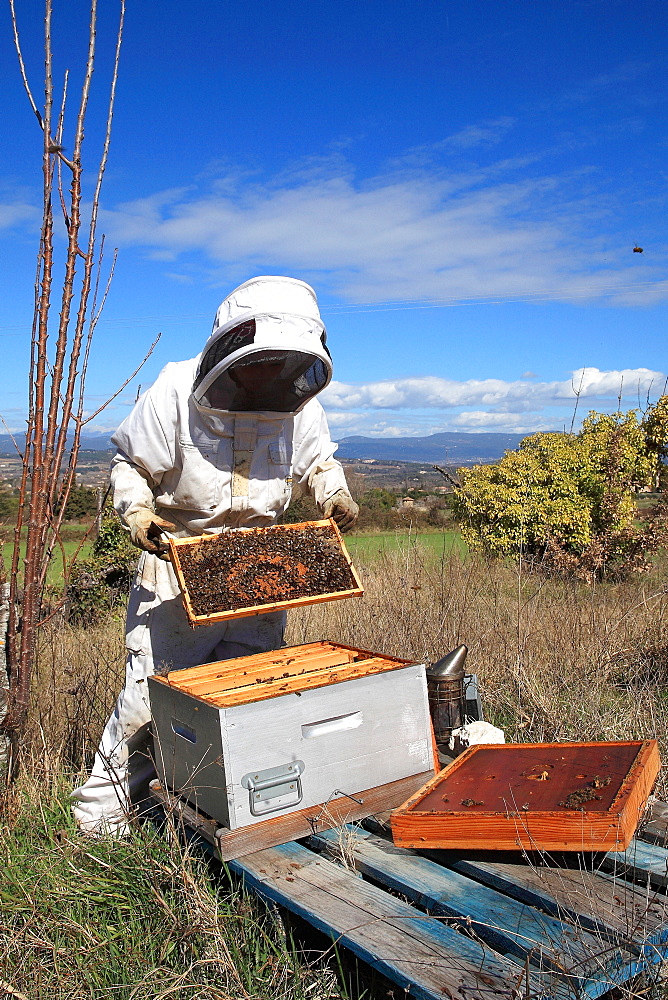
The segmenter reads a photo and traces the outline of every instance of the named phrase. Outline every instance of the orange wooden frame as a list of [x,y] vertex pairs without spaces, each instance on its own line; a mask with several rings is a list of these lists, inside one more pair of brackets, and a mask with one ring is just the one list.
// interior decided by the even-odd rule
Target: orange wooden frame
[[[638,825],[645,804],[660,769],[657,740],[588,743],[516,744],[471,747],[391,814],[393,840],[398,846],[427,849],[505,850],[618,851],[627,849]],[[566,808],[554,804],[554,808],[534,809],[520,799],[529,797],[539,786],[517,767],[513,772],[513,757],[528,749],[539,749],[546,759],[555,759],[561,748],[607,748],[614,758],[614,747],[638,748],[626,773],[609,786],[612,799],[607,808],[597,802],[588,808],[585,800],[580,807]],[[486,777],[493,778],[500,774],[509,791],[506,809],[485,808]],[[477,780],[469,785],[479,802],[472,798],[459,801],[467,769],[472,778],[476,756],[490,762],[487,768],[497,774],[485,775],[478,769]],[[588,777],[590,787],[593,774],[571,774],[570,785],[582,787]],[[526,791],[518,796],[521,778],[526,778]],[[540,780],[540,773],[534,772],[531,777]],[[453,796],[450,787],[459,790]]]
[[330,519],[281,525],[274,525],[267,528],[253,528],[240,531],[236,537],[237,542],[249,531],[256,533],[279,528],[287,531],[303,529],[307,527],[331,527],[356,585],[353,589],[319,594],[201,615],[196,614],[193,608],[178,550],[191,545],[204,545],[216,542],[220,544],[221,534],[215,534],[175,539],[169,538],[170,556],[179,585],[189,623],[193,626],[206,624],[296,607],[362,595],[364,591],[360,580],[335,521]]

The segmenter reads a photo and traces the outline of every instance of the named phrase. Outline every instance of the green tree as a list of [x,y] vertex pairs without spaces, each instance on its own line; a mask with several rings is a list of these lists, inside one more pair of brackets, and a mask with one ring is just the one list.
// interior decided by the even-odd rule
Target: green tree
[[[75,482],[70,491],[65,508],[63,520],[68,521],[77,521],[86,517],[94,517],[97,512],[97,490],[80,485]],[[56,513],[59,513],[59,504],[56,504]]]
[[19,500],[17,491],[7,488],[0,488],[0,522],[6,523],[15,520],[18,510]]
[[636,410],[613,414],[589,413],[579,434],[541,433],[526,437],[517,450],[508,452],[498,464],[458,470],[461,484],[452,506],[468,545],[499,555],[525,554],[587,578],[600,574],[605,568],[638,569],[645,567],[651,542],[657,544],[662,536],[655,523],[649,528],[638,520],[635,494],[640,490],[655,490],[668,444],[668,397],[664,396],[641,417]]
[[397,498],[395,494],[383,488],[372,488],[363,493],[359,498],[359,504],[360,508],[364,507],[371,511],[388,511],[396,506]]

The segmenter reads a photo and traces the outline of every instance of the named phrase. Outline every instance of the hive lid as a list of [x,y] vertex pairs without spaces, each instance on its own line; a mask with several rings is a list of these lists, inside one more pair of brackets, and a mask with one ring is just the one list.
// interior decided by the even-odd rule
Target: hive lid
[[362,595],[363,589],[337,526],[331,519],[259,528],[234,529],[218,534],[169,540],[170,555],[181,590],[188,619],[193,626],[298,606]]
[[405,847],[455,849],[592,851],[625,849],[631,840],[660,767],[656,740],[584,743],[516,744],[470,747],[391,815],[394,842]]
[[163,684],[219,708],[245,704],[355,679],[412,665],[411,661],[331,642],[326,640],[174,671],[150,678],[148,682]]

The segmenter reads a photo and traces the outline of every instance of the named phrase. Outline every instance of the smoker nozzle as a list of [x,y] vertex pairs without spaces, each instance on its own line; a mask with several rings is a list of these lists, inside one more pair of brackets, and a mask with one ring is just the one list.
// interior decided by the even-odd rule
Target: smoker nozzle
[[466,645],[461,645],[456,648],[429,667],[426,672],[429,679],[434,682],[450,680],[459,680],[464,678],[465,672],[465,665],[468,649]]

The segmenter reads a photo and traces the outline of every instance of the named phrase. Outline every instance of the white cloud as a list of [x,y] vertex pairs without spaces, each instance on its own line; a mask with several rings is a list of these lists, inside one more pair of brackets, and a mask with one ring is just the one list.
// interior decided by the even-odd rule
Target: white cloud
[[579,400],[577,425],[590,409],[606,412],[617,408],[621,389],[623,408],[633,408],[639,395],[643,400],[649,392],[654,399],[663,391],[665,380],[664,374],[643,368],[614,371],[602,371],[596,368],[582,368],[573,372],[569,380],[544,382],[520,380],[506,381],[498,379],[455,381],[430,376],[399,379],[358,385],[334,382],[320,395],[331,427],[337,437],[356,435],[387,437],[426,435],[444,431],[529,433],[544,430],[561,430],[570,423],[575,412],[577,393]]
[[448,137],[440,145],[466,149],[482,145],[490,145],[499,142],[514,124],[514,118],[505,116],[498,119],[481,124],[468,126]]
[[373,409],[450,409],[468,406],[488,406],[503,412],[533,411],[549,405],[572,405],[578,393],[581,400],[589,403],[616,399],[621,389],[635,393],[661,390],[665,378],[662,373],[643,368],[614,371],[604,371],[592,367],[575,370],[569,380],[546,382],[518,380],[510,381],[495,379],[457,381],[431,376],[386,380],[358,385],[333,381],[322,394],[322,401],[330,410]]
[[[630,409],[650,391],[653,400],[663,391],[665,375],[644,368],[619,371],[601,371],[595,367],[576,370],[570,379],[554,382],[487,380],[468,380],[459,382],[432,377],[390,380],[362,385],[331,384],[319,397],[323,402],[334,441],[356,435],[375,437],[397,437],[424,436],[444,431],[528,433],[545,430],[561,430],[570,427],[576,400],[574,389],[581,391],[576,427],[590,409],[606,412],[616,409],[621,385],[623,389],[622,408]],[[87,428],[90,433],[113,432],[134,402],[136,394],[124,392],[100,418],[103,422]]]
[[546,430],[560,429],[553,418],[548,418],[532,414],[528,417],[510,413],[491,413],[487,411],[464,411],[451,418],[450,423],[452,429],[468,432],[482,432],[487,431],[498,432],[529,433]]
[[[293,172],[263,184],[241,174],[220,177],[208,187],[175,188],[104,211],[103,227],[115,244],[134,244],[164,260],[200,253],[221,271],[274,267],[312,276],[350,302],[412,301],[445,303],[465,300],[552,299],[579,301],[609,298],[626,305],[668,297],[668,283],[661,281],[660,253],[639,272],[625,237],[602,233],[599,216],[603,211],[591,193],[586,198],[577,191],[583,177],[517,177],[517,164],[508,160],[484,169],[455,173],[429,166],[398,170],[358,184],[339,157],[325,167]],[[462,131],[473,141],[488,142],[510,125],[504,120]]]
[[10,202],[0,202],[0,230],[13,228],[18,225],[33,220],[37,218],[37,212],[34,206],[21,200]]

